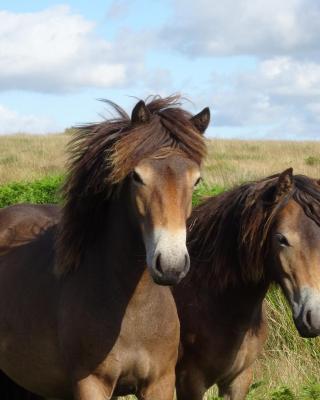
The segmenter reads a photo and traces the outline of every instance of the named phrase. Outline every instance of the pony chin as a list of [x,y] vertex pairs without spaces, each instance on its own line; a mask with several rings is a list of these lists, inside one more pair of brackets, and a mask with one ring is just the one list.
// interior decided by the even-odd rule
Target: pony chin
[[320,291],[310,287],[305,286],[300,289],[298,296],[297,294],[296,297],[297,301],[293,301],[293,315],[295,324],[297,329],[302,337],[309,338],[313,337],[320,336]]
[[181,229],[173,231],[163,228],[155,228],[149,238],[146,238],[145,242],[147,257],[147,265],[154,281],[159,284],[164,285],[173,285],[178,283],[185,277],[189,270],[190,266],[190,260],[186,246],[186,229]]

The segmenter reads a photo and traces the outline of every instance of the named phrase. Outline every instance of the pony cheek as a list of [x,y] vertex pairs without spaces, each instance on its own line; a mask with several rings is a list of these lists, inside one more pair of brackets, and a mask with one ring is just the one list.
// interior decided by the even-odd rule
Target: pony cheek
[[274,256],[271,258],[269,266],[270,266],[271,278],[282,287],[287,296],[289,301],[289,296],[291,299],[291,294],[293,290],[293,282],[291,281],[292,273],[290,265],[290,262],[288,258],[284,253],[282,248],[279,248],[279,246],[277,243],[273,250]]
[[136,206],[137,213],[139,216],[140,217],[145,218],[146,216],[146,209],[145,202],[141,196],[136,196],[135,202]]
[[187,219],[191,216],[192,210],[192,203],[191,198],[186,208],[186,219]]

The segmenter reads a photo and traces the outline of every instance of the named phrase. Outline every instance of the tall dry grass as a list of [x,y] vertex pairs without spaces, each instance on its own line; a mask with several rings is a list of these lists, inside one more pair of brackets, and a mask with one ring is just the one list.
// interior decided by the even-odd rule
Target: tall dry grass
[[253,141],[229,140],[215,140],[208,140],[208,156],[204,168],[204,177],[206,182],[210,185],[218,185],[224,187],[229,187],[247,181],[267,176],[285,169],[292,166],[294,169],[294,173],[299,173],[314,177],[320,178],[320,141],[316,142]]
[[18,134],[20,135],[0,136],[0,184],[15,181],[28,181],[59,173],[63,170],[65,161],[65,148],[70,136],[61,134],[43,135],[34,135]]
[[[316,142],[247,141],[235,140],[221,140],[213,139],[208,141],[208,156],[204,165],[203,174],[208,185],[218,185],[222,187],[228,187],[246,181],[269,175],[282,170],[290,166],[294,168],[295,173],[301,173],[311,176],[320,177],[320,141]],[[30,180],[61,172],[63,171],[66,157],[65,150],[70,135],[61,134],[53,135],[28,135],[20,134],[9,136],[0,136],[0,184],[11,181]]]

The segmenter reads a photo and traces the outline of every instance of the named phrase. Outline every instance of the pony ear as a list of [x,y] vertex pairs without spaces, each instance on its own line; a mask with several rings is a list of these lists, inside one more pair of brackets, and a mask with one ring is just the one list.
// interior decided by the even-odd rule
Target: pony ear
[[191,118],[191,121],[195,127],[199,130],[201,134],[203,134],[207,128],[209,124],[210,120],[210,109],[207,107],[200,112]]
[[276,201],[285,195],[292,191],[294,185],[293,178],[293,170],[294,169],[290,168],[281,173],[279,176],[278,181],[276,187],[275,197],[275,201]]
[[139,124],[149,122],[151,115],[150,111],[148,109],[145,104],[143,100],[140,100],[135,106],[132,112],[131,119],[132,124]]

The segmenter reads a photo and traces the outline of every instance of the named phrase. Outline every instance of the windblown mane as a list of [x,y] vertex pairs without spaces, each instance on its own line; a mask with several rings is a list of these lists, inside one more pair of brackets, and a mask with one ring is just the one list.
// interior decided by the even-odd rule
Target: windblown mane
[[279,174],[258,181],[244,184],[215,197],[209,198],[195,208],[189,221],[189,229],[188,238],[190,255],[197,265],[193,270],[191,278],[197,280],[200,284],[214,280],[216,286],[222,289],[228,286],[233,286],[239,283],[256,283],[263,279],[264,273],[264,263],[268,250],[269,243],[268,239],[270,231],[279,213],[290,199],[294,199],[303,209],[306,215],[320,226],[320,187],[318,182],[303,175],[293,175],[294,188],[290,193],[274,202],[274,195]]
[[142,124],[133,124],[128,114],[119,106],[109,101],[103,100],[116,111],[117,117],[95,124],[81,126],[76,131],[75,136],[69,145],[69,160],[67,178],[62,190],[64,204],[57,242],[57,253],[56,274],[62,274],[76,268],[80,263],[87,246],[92,242],[102,228],[101,224],[108,202],[126,177],[141,160],[148,157],[164,157],[173,152],[179,152],[200,165],[206,151],[203,137],[195,127],[191,120],[191,114],[180,108],[180,96],[172,96],[165,98],[157,96],[147,99],[146,106],[151,115],[150,121]]

